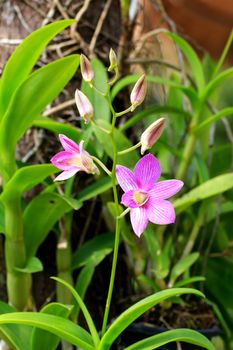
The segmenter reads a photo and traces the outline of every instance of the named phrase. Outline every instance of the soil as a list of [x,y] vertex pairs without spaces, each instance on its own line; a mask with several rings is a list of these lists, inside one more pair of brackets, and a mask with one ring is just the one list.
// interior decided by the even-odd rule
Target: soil
[[147,313],[140,318],[140,322],[144,322],[149,323],[155,325],[159,327],[176,328],[204,329],[209,329],[217,325],[215,317],[212,310],[211,306],[202,301],[198,302],[196,301],[192,301],[194,302],[183,305],[174,304],[171,308],[167,309],[162,308],[161,306],[153,308]]

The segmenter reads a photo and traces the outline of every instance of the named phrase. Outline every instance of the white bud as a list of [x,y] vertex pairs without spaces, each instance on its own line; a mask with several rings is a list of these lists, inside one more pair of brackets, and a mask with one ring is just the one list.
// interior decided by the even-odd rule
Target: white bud
[[75,92],[75,99],[77,107],[81,117],[83,118],[85,123],[89,123],[93,118],[94,116],[94,112],[93,107],[91,103],[85,94],[83,94],[83,92],[77,89]]
[[146,76],[144,75],[142,75],[138,80],[134,86],[130,95],[130,99],[132,107],[131,106],[131,111],[132,111],[139,105],[144,101],[146,95],[147,89]]
[[81,53],[80,60],[80,64],[81,72],[82,76],[85,81],[91,83],[94,78],[94,72],[91,66],[90,62],[86,56],[82,54]]
[[145,151],[151,148],[159,138],[161,135],[163,131],[165,123],[165,118],[160,118],[150,125],[142,134],[140,139],[141,145],[141,154],[143,155]]

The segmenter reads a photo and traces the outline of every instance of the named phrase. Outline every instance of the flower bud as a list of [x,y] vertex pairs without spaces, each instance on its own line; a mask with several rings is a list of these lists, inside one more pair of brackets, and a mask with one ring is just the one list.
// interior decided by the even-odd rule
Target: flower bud
[[163,131],[165,123],[165,118],[160,118],[153,123],[142,133],[140,141],[141,141],[141,154],[143,155],[146,150],[150,149],[159,138],[161,135]]
[[108,69],[109,72],[113,71],[116,67],[117,69],[118,64],[117,57],[115,52],[111,47],[109,54],[109,59],[110,65]]
[[83,92],[77,89],[75,92],[75,99],[77,107],[81,117],[83,118],[85,123],[88,123],[93,119],[94,115],[94,111],[91,103],[85,94],[81,93]]
[[82,77],[86,82],[91,83],[94,78],[94,71],[92,69],[90,62],[86,56],[82,54],[81,53],[80,60],[80,65]]
[[145,75],[142,75],[138,80],[134,86],[130,95],[131,107],[131,111],[134,111],[137,106],[141,104],[144,100],[146,95],[147,88],[146,77]]

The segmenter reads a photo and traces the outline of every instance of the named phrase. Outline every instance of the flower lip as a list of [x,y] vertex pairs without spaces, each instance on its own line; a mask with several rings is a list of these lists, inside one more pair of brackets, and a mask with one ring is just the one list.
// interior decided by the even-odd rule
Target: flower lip
[[144,205],[148,200],[149,197],[147,193],[143,191],[142,191],[138,190],[140,191],[135,191],[133,194],[133,198],[136,203],[140,207]]

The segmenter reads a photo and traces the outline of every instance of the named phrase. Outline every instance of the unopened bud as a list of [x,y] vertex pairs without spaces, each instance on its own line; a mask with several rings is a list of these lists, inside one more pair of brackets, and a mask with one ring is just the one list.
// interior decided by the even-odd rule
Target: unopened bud
[[110,65],[108,69],[109,72],[113,71],[118,65],[117,57],[115,52],[111,47],[109,54],[109,59]]
[[131,107],[131,111],[135,111],[133,110],[144,101],[146,94],[147,89],[146,76],[144,75],[142,75],[138,80],[134,86],[130,95]]
[[92,82],[94,78],[94,72],[91,66],[90,62],[86,56],[82,54],[81,53],[80,60],[80,65],[82,77],[86,82]]
[[88,123],[93,119],[94,115],[94,111],[91,103],[85,94],[81,93],[83,92],[77,89],[75,93],[75,101],[80,115],[84,120],[85,123]]
[[141,154],[143,155],[145,151],[151,148],[159,138],[161,135],[163,131],[165,123],[165,118],[160,118],[153,123],[142,133],[140,141],[141,141]]

